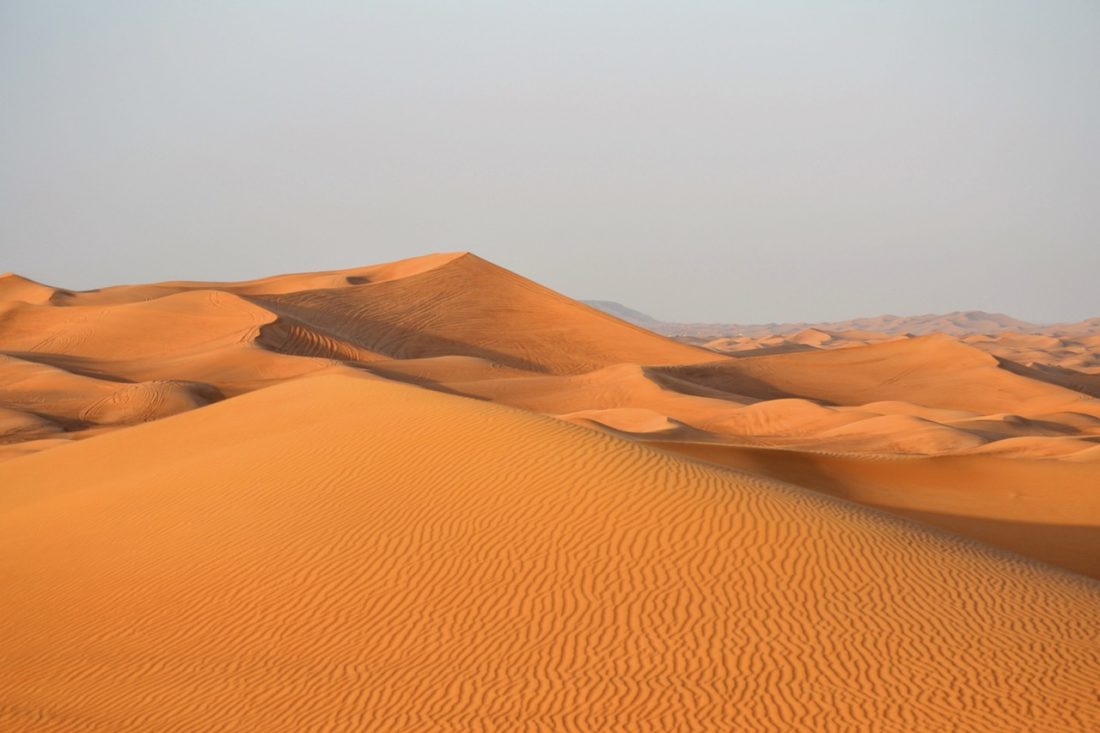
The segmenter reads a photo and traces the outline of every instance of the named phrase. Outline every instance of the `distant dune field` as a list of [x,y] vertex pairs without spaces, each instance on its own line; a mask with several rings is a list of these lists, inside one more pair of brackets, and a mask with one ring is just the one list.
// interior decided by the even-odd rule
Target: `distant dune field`
[[575,301],[465,252],[340,271],[287,275],[240,283],[175,282],[75,292],[7,275],[0,286],[0,731],[410,730],[1087,731],[1100,729],[1100,406],[1094,381],[1100,346],[1091,332],[908,335],[819,330],[692,343],[667,338]]

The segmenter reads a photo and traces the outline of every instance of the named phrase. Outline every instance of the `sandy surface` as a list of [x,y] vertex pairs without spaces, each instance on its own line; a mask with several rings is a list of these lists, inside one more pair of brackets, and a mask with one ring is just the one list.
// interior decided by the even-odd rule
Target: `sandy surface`
[[75,292],[8,275],[0,277],[0,716],[2,730],[1091,730],[1100,727],[1100,417],[1093,379],[1100,343],[1091,331],[954,337],[806,330],[702,348],[634,327],[464,252],[347,270],[281,276],[240,283],[175,282]]
[[670,457],[625,440],[529,413],[364,376],[333,376],[295,381],[178,416],[1,464],[0,534],[6,591],[0,635],[5,658],[0,714],[10,728],[133,730],[302,729],[451,730],[681,730],[829,728],[1082,730],[1100,723],[1095,683],[1100,675],[1100,588],[1095,583],[811,492]]

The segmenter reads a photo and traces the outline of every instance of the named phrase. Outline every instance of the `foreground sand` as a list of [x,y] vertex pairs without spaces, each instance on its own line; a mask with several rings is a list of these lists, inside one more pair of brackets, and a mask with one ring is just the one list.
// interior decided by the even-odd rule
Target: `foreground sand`
[[877,730],[1093,730],[1100,726],[1100,586],[1092,581],[812,492],[672,457],[626,440],[526,412],[370,377],[337,375],[300,379],[189,412],[0,464],[0,563],[6,596],[0,608],[0,727],[9,730]]

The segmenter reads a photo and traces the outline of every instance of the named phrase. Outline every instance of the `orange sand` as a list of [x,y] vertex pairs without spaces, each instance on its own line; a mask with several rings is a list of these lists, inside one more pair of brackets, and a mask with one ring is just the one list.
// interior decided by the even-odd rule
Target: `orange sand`
[[624,323],[469,254],[458,252],[362,268],[231,283],[172,282],[76,292],[0,275],[0,666],[0,730],[1088,730],[1100,727],[1100,584],[1100,482],[1100,338],[1089,328],[959,338],[813,329],[690,346]]
[[363,376],[299,380],[184,414],[1,464],[0,541],[6,592],[0,638],[7,660],[0,690],[7,729],[245,730],[722,730],[860,729],[1083,730],[1100,724],[1095,682],[1100,678],[1100,588],[1093,582],[813,493],[661,455],[629,442],[528,413]]

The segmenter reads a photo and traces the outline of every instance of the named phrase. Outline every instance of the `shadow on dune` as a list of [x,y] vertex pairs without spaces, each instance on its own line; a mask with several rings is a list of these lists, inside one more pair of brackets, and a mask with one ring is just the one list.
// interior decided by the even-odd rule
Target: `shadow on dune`
[[821,350],[816,347],[804,344],[797,344],[793,343],[778,346],[764,347],[743,351],[717,352],[734,358],[743,359],[762,356],[766,356],[813,351]]
[[353,367],[392,381],[404,383],[447,394],[487,402],[492,402],[490,398],[484,396],[463,392],[426,377],[404,373],[381,366],[376,363],[348,363]]
[[[866,488],[873,484],[878,495],[890,493],[889,479],[862,480],[826,465],[830,457],[787,450],[743,449],[724,445],[655,440],[644,444],[663,451],[721,467],[785,482],[857,503],[1048,563],[1093,578],[1100,579],[1100,526],[1070,524],[1057,522],[1011,520],[895,506],[888,500],[867,498]],[[904,470],[908,459],[891,460],[886,459],[877,464]],[[907,489],[898,487],[893,494],[900,498]],[[937,484],[936,477],[928,477],[929,486]],[[912,458],[922,462],[936,459]]]
[[693,393],[685,390],[685,383],[703,391],[694,393],[703,396],[714,396],[715,392],[735,397],[742,396],[762,400],[768,400],[790,398],[801,398],[824,404],[831,404],[816,398],[783,390],[757,377],[744,373],[728,361],[723,361],[684,365],[656,367],[650,367],[649,372],[652,376],[675,380],[672,388],[685,393]]
[[1100,399],[1100,375],[1084,373],[1070,368],[1050,365],[1039,365],[1027,366],[1011,360],[1000,357],[995,357],[1000,367],[1017,375],[1069,389]]
[[883,510],[1014,552],[1036,558],[1048,563],[1100,580],[1100,527],[1084,525],[1052,524],[994,519],[878,506]]
[[135,383],[136,380],[113,374],[92,366],[92,361],[75,356],[46,352],[5,351],[0,353],[20,360],[54,368],[80,376],[105,381],[129,384]]
[[[458,355],[475,357],[506,366],[541,373],[550,373],[545,366],[518,356],[436,334],[356,314],[352,317],[342,318],[323,308],[312,309],[307,306],[277,302],[270,298],[248,297],[246,299],[276,314],[280,320],[307,330],[320,339],[307,344],[296,339],[263,337],[263,330],[260,343],[271,350],[293,355],[314,356],[329,356],[322,343],[345,344],[355,348],[397,359],[421,358]],[[337,353],[333,358],[347,359]]]

